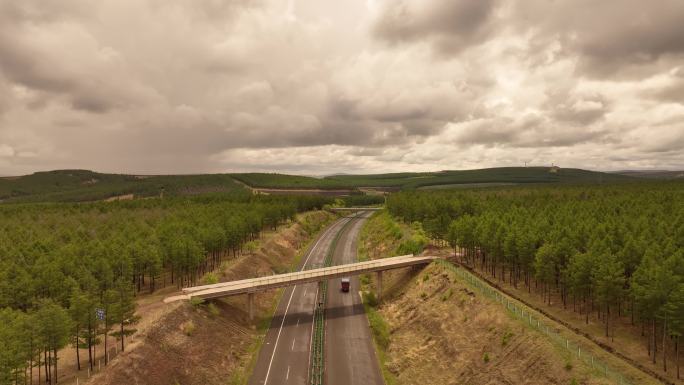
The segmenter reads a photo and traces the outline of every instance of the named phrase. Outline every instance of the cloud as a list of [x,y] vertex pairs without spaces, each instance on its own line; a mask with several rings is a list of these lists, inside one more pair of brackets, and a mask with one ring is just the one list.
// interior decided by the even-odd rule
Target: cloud
[[0,157],[13,157],[15,154],[15,150],[11,146],[4,144],[0,144]]
[[666,66],[681,59],[684,49],[684,25],[681,21],[684,14],[684,3],[677,0],[660,0],[645,2],[637,0],[613,0],[598,2],[587,0],[560,0],[551,2],[544,0],[531,0],[517,3],[513,8],[512,17],[520,28],[531,32],[539,39],[552,43],[559,42],[567,55],[576,55],[578,59],[578,72],[592,77],[641,76],[647,71],[659,66]]
[[392,43],[424,41],[430,41],[438,52],[453,54],[467,47],[481,42],[488,37],[492,31],[493,25],[494,11],[497,4],[496,0],[403,0],[399,1],[384,1],[373,26],[373,33],[379,39]]
[[352,0],[348,2],[249,0],[105,0],[94,3],[86,0],[0,0],[0,140],[4,153],[0,174],[15,174],[53,168],[90,168],[104,171],[142,173],[177,173],[252,170],[321,173],[451,169],[532,163],[620,169],[658,164],[684,167],[680,138],[670,133],[682,131],[683,104],[682,47],[680,18],[684,5],[676,0],[612,0],[600,3],[583,0],[533,0],[510,3],[494,0]]
[[549,115],[559,122],[581,126],[588,126],[602,119],[610,110],[607,99],[603,95],[596,93],[587,93],[583,94],[566,90],[557,91],[553,89],[549,94],[547,101],[544,106],[548,111]]

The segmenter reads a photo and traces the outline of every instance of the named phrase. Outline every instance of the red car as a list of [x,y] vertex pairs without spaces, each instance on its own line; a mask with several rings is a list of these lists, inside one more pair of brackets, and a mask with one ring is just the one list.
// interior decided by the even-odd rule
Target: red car
[[350,278],[342,278],[341,281],[341,291],[344,292],[349,292],[350,288]]

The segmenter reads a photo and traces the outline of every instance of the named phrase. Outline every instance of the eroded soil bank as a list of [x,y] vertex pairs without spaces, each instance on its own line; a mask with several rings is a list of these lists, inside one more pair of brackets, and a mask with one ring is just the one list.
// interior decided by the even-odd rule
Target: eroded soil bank
[[385,354],[385,366],[396,384],[541,384],[589,384],[608,383],[590,379],[592,375],[568,354],[554,347],[545,337],[509,316],[501,307],[464,285],[455,274],[439,265],[431,265],[406,284],[404,290],[382,304],[378,311],[388,326],[389,340]]
[[[179,303],[166,306],[147,329],[137,336],[137,346],[113,360],[109,367],[93,377],[89,383],[96,384],[186,385],[239,384],[246,383],[253,357],[258,350],[261,339],[269,323],[273,308],[279,295],[278,290],[258,294],[255,299],[255,321],[249,322],[245,296],[237,296],[202,304]],[[227,281],[284,272],[294,266],[315,234],[335,217],[328,212],[313,212],[300,215],[296,222],[281,228],[276,232],[263,236],[254,252],[225,263],[217,273],[220,281]]]
[[[542,335],[512,317],[499,305],[470,288],[451,271],[438,264],[433,264],[420,271],[405,269],[386,272],[383,277],[383,300],[377,307],[367,307],[385,380],[388,385],[437,384],[443,385],[454,384],[481,385],[492,384],[609,384],[580,363],[568,352],[556,347]],[[412,242],[419,242],[422,235],[419,227],[405,225],[394,221],[385,213],[379,213],[369,220],[362,233],[359,251],[361,258],[377,259],[403,253],[406,245]],[[374,287],[373,277],[364,278],[368,291]],[[442,253],[440,249],[425,251],[432,255]]]

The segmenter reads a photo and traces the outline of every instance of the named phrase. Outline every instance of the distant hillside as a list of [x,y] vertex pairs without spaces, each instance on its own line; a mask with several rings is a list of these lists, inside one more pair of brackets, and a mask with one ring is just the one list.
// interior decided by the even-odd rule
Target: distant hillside
[[348,189],[355,187],[343,181],[326,178],[317,178],[305,176],[291,175],[272,173],[242,173],[240,174],[231,174],[232,177],[249,186],[255,188],[278,189],[318,189],[325,190]]
[[222,174],[199,175],[163,176],[142,176],[115,174],[107,174],[84,170],[57,170],[59,171],[39,172],[25,176],[0,178],[0,201],[11,202],[71,202],[100,200],[132,194],[137,197],[158,196],[163,190],[165,195],[178,195],[240,190],[244,189],[229,176]]
[[656,170],[626,170],[624,171],[613,172],[616,174],[634,177],[654,179],[684,179],[684,171],[678,171]]
[[357,190],[364,187],[391,190],[426,188],[465,188],[530,183],[602,183],[641,180],[634,176],[574,169],[539,167],[510,167],[473,170],[414,173],[399,173],[364,175],[337,175],[320,178],[272,173],[258,173],[150,176],[99,173],[85,170],[62,170],[36,173],[18,177],[0,177],[0,202],[69,202],[102,200],[117,197],[128,197],[131,193],[135,197],[157,196],[163,191],[167,196],[243,190],[241,183],[250,187],[260,189],[305,190]]
[[549,183],[599,183],[629,181],[636,180],[630,176],[576,169],[572,169],[541,167],[503,167],[473,170],[449,171],[418,173],[400,173],[365,175],[345,175],[331,176],[326,179],[340,182],[359,187],[379,187],[399,189],[407,189],[436,186],[463,185],[471,184],[481,186],[485,184],[496,184]]

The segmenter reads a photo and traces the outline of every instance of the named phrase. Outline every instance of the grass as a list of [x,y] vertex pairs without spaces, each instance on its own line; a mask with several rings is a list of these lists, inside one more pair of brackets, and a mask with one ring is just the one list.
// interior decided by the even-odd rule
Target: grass
[[[357,248],[357,260],[362,261],[395,255],[403,241],[414,239],[416,228],[398,223],[384,210],[375,213],[363,226],[360,233]],[[376,353],[383,378],[386,385],[394,385],[398,383],[396,376],[387,368],[387,350],[391,342],[391,338],[389,325],[378,310],[378,301],[374,292],[370,290],[371,280],[369,275],[362,275],[360,279],[364,308],[368,318]],[[425,275],[423,280],[429,280],[429,276]],[[378,248],[385,251],[377,253]]]
[[370,327],[373,337],[375,348],[382,373],[386,385],[393,385],[397,383],[396,377],[388,369],[386,364],[387,358],[387,352],[390,342],[390,335],[389,326],[377,309],[377,301],[372,292],[370,293],[364,293],[363,300],[364,306],[369,322]]
[[502,346],[506,346],[510,340],[514,335],[510,330],[506,330],[503,335],[502,338],[501,344]]
[[187,321],[182,325],[182,329],[183,333],[187,336],[191,336],[193,335],[196,328],[196,327],[193,321]]
[[[578,370],[581,376],[611,381],[609,380],[601,369],[606,363],[614,371],[621,373],[628,378],[633,377],[633,379],[629,382],[633,384],[650,383],[656,384],[656,380],[648,377],[648,382],[643,379],[644,374],[622,360],[603,351],[594,346],[592,342],[583,340],[583,337],[570,333],[562,333],[563,338],[569,340],[571,344],[576,345],[581,344],[583,354],[588,354],[593,355],[596,359],[597,365],[593,368],[582,359],[578,359],[576,354],[566,349],[564,344],[560,343],[511,312],[507,310],[503,312],[511,319],[523,324],[526,328],[542,335],[552,348],[560,354],[566,361],[566,371],[570,364],[570,370]],[[565,328],[535,311],[532,314],[535,319],[539,319],[550,327],[558,328],[563,331]],[[457,279],[474,289],[479,289],[466,279],[462,279],[459,275],[456,275]],[[437,261],[445,266],[450,265],[450,263],[445,261]],[[485,295],[484,297],[491,301],[498,302],[489,296]],[[525,306],[527,313],[530,310]],[[640,375],[637,377],[633,376],[636,374]]]
[[[428,241],[419,223],[416,223],[410,226],[398,222],[391,217],[387,211],[383,210],[375,213],[364,225],[360,232],[357,250],[358,260],[363,261],[394,256],[420,253]],[[378,250],[384,250],[379,254]]]
[[443,301],[447,301],[448,300],[452,297],[453,293],[453,288],[449,287],[441,297],[442,302]]

